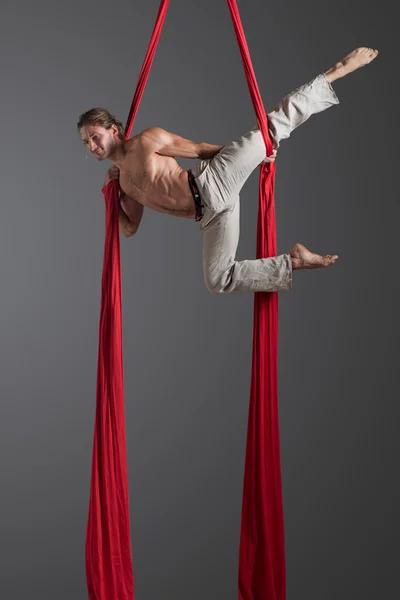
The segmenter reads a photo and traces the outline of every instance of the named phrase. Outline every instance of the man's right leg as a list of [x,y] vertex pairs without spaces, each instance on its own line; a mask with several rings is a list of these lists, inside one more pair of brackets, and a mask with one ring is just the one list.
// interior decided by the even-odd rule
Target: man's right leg
[[326,267],[335,263],[338,257],[330,255],[326,256],[321,256],[311,252],[300,244],[295,244],[290,253],[268,258],[237,261],[235,257],[239,238],[239,217],[240,203],[238,198],[232,209],[226,210],[214,216],[203,230],[203,262],[205,282],[210,292],[218,295],[233,292],[277,292],[290,290],[292,286],[292,271],[296,269],[312,269]]
[[[231,208],[223,211],[213,216],[203,230],[203,263],[205,283],[210,292],[217,294],[236,292],[277,291],[291,290],[292,282],[292,260],[288,253],[280,256],[250,260],[236,261],[236,254],[239,238],[240,203],[238,197]],[[206,210],[206,219],[209,214]]]

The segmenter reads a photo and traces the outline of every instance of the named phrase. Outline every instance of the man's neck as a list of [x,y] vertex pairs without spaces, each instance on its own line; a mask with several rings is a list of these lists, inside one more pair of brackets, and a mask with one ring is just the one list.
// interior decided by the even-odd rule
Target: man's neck
[[115,148],[113,152],[109,155],[108,159],[112,162],[117,166],[121,166],[126,155],[126,153],[125,140],[119,140],[117,143]]

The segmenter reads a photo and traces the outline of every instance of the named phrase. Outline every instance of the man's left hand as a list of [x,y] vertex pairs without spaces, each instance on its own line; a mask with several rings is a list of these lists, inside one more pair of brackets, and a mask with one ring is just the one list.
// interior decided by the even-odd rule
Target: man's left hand
[[278,150],[274,149],[272,155],[270,156],[265,158],[260,164],[263,164],[275,162],[275,160],[277,155],[277,151]]

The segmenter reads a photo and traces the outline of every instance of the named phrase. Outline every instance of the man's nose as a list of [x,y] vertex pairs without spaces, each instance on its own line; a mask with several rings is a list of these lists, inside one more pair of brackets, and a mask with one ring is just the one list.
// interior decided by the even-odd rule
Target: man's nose
[[89,143],[89,149],[92,153],[96,148],[96,143],[92,140],[90,140]]

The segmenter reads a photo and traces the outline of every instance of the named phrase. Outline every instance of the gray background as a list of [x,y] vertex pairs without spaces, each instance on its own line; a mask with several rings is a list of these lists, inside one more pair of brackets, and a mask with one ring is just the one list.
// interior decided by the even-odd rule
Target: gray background
[[[282,146],[278,157],[276,194],[279,252],[288,251],[297,240],[322,253],[339,253],[340,263],[325,271],[295,273],[293,291],[280,295],[279,395],[289,600],[398,598],[398,379],[398,197],[396,172],[398,168],[398,50],[395,41],[395,19],[387,1],[369,4],[353,0],[330,3],[313,0],[277,2],[250,0],[239,5],[265,107],[272,108],[282,95],[318,74],[355,47],[365,45],[380,49],[377,61],[334,85],[342,104],[315,117]],[[107,166],[86,158],[74,127],[81,111],[103,105],[125,120],[158,8],[158,0],[89,0],[60,3],[1,0],[1,159],[0,248],[1,254],[0,597],[5,600],[40,599],[85,600],[84,548],[94,419],[100,289],[104,234],[104,206],[101,188]],[[138,236],[122,241],[126,411],[134,565],[137,599],[151,600],[156,598],[230,600],[237,597],[237,559],[251,358],[253,295],[211,296],[203,284],[200,231],[195,223],[146,211]],[[134,131],[157,125],[198,141],[225,143],[252,127],[254,116],[227,6],[223,0],[173,0]],[[258,178],[255,173],[242,194],[242,232],[238,257],[254,257]]]

